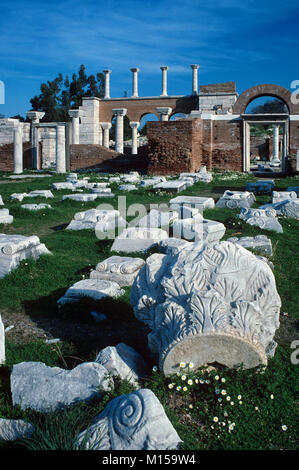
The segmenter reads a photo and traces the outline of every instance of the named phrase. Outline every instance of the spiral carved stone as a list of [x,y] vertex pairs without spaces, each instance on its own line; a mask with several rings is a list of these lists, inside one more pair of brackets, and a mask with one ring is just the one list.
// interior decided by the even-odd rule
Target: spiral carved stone
[[113,432],[117,434],[123,438],[130,438],[136,431],[142,420],[144,413],[144,402],[142,396],[133,393],[129,395],[122,398],[118,404],[118,406],[114,408],[113,413],[111,417],[111,427],[113,427]]

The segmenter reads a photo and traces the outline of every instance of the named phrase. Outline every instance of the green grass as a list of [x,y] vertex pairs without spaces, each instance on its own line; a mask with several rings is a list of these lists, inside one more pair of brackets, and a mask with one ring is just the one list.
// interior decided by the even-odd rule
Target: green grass
[[[10,201],[9,196],[14,192],[28,192],[35,189],[51,189],[52,182],[63,181],[65,177],[56,175],[49,178],[13,183],[2,174],[0,178],[0,193],[14,218],[13,225],[0,226],[0,232],[10,234],[37,235],[51,252],[53,256],[43,256],[37,261],[25,260],[0,282],[0,310],[8,314],[26,315],[33,319],[43,317],[69,320],[83,328],[88,327],[99,329],[99,340],[74,344],[63,331],[63,343],[50,346],[39,340],[17,345],[7,337],[6,349],[7,361],[5,367],[0,368],[0,417],[26,419],[35,425],[36,431],[31,440],[16,444],[2,444],[2,448],[55,449],[73,449],[75,435],[90,422],[90,418],[97,415],[114,396],[131,391],[127,384],[118,382],[113,393],[105,394],[102,400],[86,404],[81,404],[59,413],[44,415],[12,407],[9,388],[9,372],[14,364],[24,361],[40,361],[50,366],[73,367],[77,360],[94,360],[96,352],[108,345],[114,345],[121,341],[135,348],[153,366],[146,349],[146,328],[135,319],[129,302],[130,287],[120,299],[104,299],[98,303],[85,298],[77,304],[58,308],[57,301],[73,283],[87,277],[97,263],[111,255],[112,240],[98,240],[92,230],[66,231],[65,228],[76,212],[96,207],[103,202],[117,208],[118,196],[125,196],[112,185],[115,198],[83,203],[61,200],[66,191],[53,191],[54,199],[24,199],[23,203],[49,202],[53,209],[36,213],[28,212],[20,207],[22,203]],[[153,390],[164,406],[167,414],[183,441],[182,449],[298,449],[298,398],[299,367],[290,363],[290,342],[298,336],[298,282],[299,220],[279,218],[284,230],[283,234],[257,229],[236,218],[238,210],[214,209],[205,211],[205,218],[221,221],[226,225],[225,239],[234,236],[252,236],[263,234],[272,239],[274,272],[278,291],[282,301],[282,312],[287,312],[289,317],[283,317],[275,339],[279,345],[265,372],[234,370],[223,370],[218,374],[226,379],[225,386],[235,406],[224,400],[219,404],[215,391],[216,381],[213,372],[209,378],[205,372],[190,372],[193,384],[187,392],[177,391],[176,387],[182,383],[181,377],[165,378],[161,373],[151,373],[142,385]],[[257,180],[251,175],[227,173],[225,181],[218,171],[210,184],[198,183],[180,194],[211,197],[217,200],[226,189],[243,190],[247,182]],[[155,193],[148,188],[126,194],[126,205],[143,204],[148,210],[150,205],[166,203],[174,196],[170,193]],[[299,177],[276,179],[276,190],[299,185]],[[89,314],[93,310],[106,313],[108,317],[101,325],[96,324]],[[257,196],[256,207],[271,200],[269,195]],[[91,181],[99,181],[100,174],[88,173]],[[229,421],[236,423],[232,432],[228,432]],[[195,384],[202,377],[211,384]],[[145,258],[150,254],[133,254]],[[218,424],[212,420],[218,416]],[[242,396],[242,403],[236,398]],[[284,424],[288,430],[281,430]],[[134,218],[133,213],[127,220]]]

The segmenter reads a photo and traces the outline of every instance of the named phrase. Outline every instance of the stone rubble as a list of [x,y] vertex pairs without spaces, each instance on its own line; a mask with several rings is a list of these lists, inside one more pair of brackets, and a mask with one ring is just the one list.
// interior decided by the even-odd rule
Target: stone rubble
[[13,216],[9,214],[9,209],[0,209],[0,224],[9,224],[13,223]]
[[141,227],[128,227],[115,239],[110,251],[121,252],[145,252],[147,251],[162,240],[168,238],[168,235],[166,231],[159,228],[150,228],[152,229]]
[[252,209],[242,208],[239,215],[237,217],[243,220],[247,223],[251,225],[258,226],[260,229],[271,230],[275,231],[279,233],[284,233],[281,225],[278,221],[276,217],[276,212],[273,208],[259,209]]
[[145,262],[142,258],[113,256],[111,256],[105,260],[98,263],[95,270],[91,271],[90,275],[90,279],[99,279],[108,280],[112,281],[117,282],[120,287],[128,286],[132,285],[138,272],[144,264]]
[[73,303],[78,302],[83,299],[87,297],[97,301],[107,297],[112,297],[116,298],[124,294],[124,292],[116,282],[107,280],[99,279],[84,279],[77,282],[68,289],[64,295],[57,302],[59,307],[68,303]]
[[34,426],[27,422],[23,420],[6,419],[0,418],[0,441],[13,441],[18,440],[22,438],[30,438],[34,431]]
[[264,235],[257,235],[259,236],[251,237],[240,237],[242,238],[233,237],[229,238],[226,240],[232,243],[236,243],[242,246],[247,249],[247,248],[251,248],[256,249],[264,253],[269,256],[272,256],[273,253],[272,248],[272,244],[271,239],[268,238]]
[[255,201],[255,197],[254,194],[247,191],[243,192],[234,191],[226,190],[219,200],[217,201],[216,206],[217,208],[221,208],[236,209],[245,207],[246,208],[250,208]]
[[44,209],[50,209],[52,208],[51,205],[47,204],[40,203],[42,204],[24,204],[20,206],[24,209],[26,209],[32,211],[36,211]]

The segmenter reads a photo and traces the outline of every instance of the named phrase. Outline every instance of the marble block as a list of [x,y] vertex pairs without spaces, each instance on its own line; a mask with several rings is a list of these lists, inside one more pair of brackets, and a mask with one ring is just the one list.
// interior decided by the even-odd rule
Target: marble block
[[4,325],[2,321],[1,314],[0,315],[0,365],[4,364],[5,362],[5,330]]
[[132,348],[123,343],[119,343],[116,347],[107,347],[98,354],[95,361],[105,367],[112,376],[116,376],[131,383],[137,387],[139,379],[146,376],[147,369],[146,364],[140,355]]
[[25,196],[26,197],[29,195],[26,193],[14,193],[10,195],[10,199],[12,200],[16,200],[20,202],[22,202]]
[[0,418],[0,441],[13,441],[18,440],[22,438],[30,438],[34,431],[34,426],[27,422],[23,420],[6,419]]
[[217,201],[216,206],[218,208],[225,208],[234,209],[243,208],[243,207],[247,208],[251,207],[254,202],[255,202],[255,198],[254,194],[247,191],[243,192],[234,191],[226,190],[219,200]]
[[292,187],[288,187],[286,190],[286,191],[291,192],[296,192],[298,198],[299,196],[299,186],[290,186]]
[[132,285],[136,276],[138,272],[145,262],[142,258],[112,256],[107,259],[97,264],[96,269],[91,271],[90,278],[93,279],[99,279],[110,280],[118,283],[120,287],[128,286]]
[[32,211],[36,211],[44,209],[50,209],[52,208],[51,205],[47,204],[40,203],[42,204],[24,204],[20,206],[24,209],[26,209]]
[[123,191],[133,191],[138,189],[135,185],[131,184],[123,184],[118,187],[118,190]]
[[77,302],[81,300],[86,297],[90,298],[94,300],[100,300],[106,297],[114,297],[116,298],[124,294],[124,292],[116,282],[112,281],[105,280],[99,279],[86,279],[77,282],[67,290],[64,296],[60,298],[57,302],[59,306],[61,306],[67,303],[72,303]]
[[68,199],[79,202],[87,202],[96,200],[98,198],[98,194],[83,194],[78,193],[74,194],[64,195],[62,198],[62,200],[66,200]]
[[223,224],[219,222],[206,219],[203,219],[201,215],[197,214],[194,218],[186,219],[176,220],[173,225],[173,235],[175,238],[184,239],[190,241],[203,241],[210,242],[219,240],[224,236],[226,228]]
[[273,191],[272,196],[272,202],[273,204],[285,201],[297,200],[297,193],[294,191],[282,191],[284,192]]
[[134,184],[135,183],[139,183],[140,179],[139,175],[131,174],[127,175],[123,175],[122,177],[122,181],[125,183],[130,183]]
[[184,247],[190,243],[190,242],[187,241],[182,239],[171,237],[169,238],[161,241],[159,245],[159,249],[161,253],[174,256],[178,254],[182,249]]
[[268,238],[264,235],[257,235],[259,236],[251,237],[239,237],[241,238],[233,237],[229,238],[226,240],[232,243],[236,243],[242,246],[247,249],[247,248],[251,248],[256,249],[264,253],[269,256],[272,256],[272,244],[271,239]]
[[18,266],[21,261],[28,258],[38,259],[40,255],[51,254],[44,244],[41,244],[39,238],[36,236],[31,236],[27,237],[22,235],[12,235],[0,234],[0,278],[3,277]]
[[97,235],[108,231],[113,230],[118,227],[126,227],[127,223],[120,215],[119,211],[115,210],[108,210],[90,209],[90,210],[79,212],[75,214],[73,219],[66,229],[69,230],[95,229]]
[[111,188],[104,187],[100,186],[101,187],[94,187],[90,189],[90,193],[101,194],[110,194],[111,192]]
[[9,215],[9,210],[7,209],[0,209],[0,224],[9,224],[13,223],[13,216],[11,215]]
[[109,183],[120,183],[121,179],[120,177],[110,177],[109,179]]
[[181,362],[192,362],[195,370],[205,365],[215,363],[234,368],[242,364],[246,368],[256,367],[260,364],[267,364],[267,358],[274,355],[276,344],[274,340],[275,333],[279,325],[279,317],[281,304],[272,270],[265,262],[238,244],[223,241],[211,243],[192,243],[193,249],[188,245],[174,257],[168,255],[154,254],[147,258],[145,266],[139,271],[131,290],[131,302],[136,318],[144,323],[151,330],[148,336],[148,345],[154,359],[166,376],[179,372]]
[[82,448],[88,450],[106,450],[121,451],[144,450],[148,451],[159,450],[172,450],[177,448],[182,441],[169,420],[162,405],[152,391],[148,389],[141,389],[128,395],[121,395],[111,400],[103,411],[95,418],[87,429],[78,436],[78,448]]
[[243,220],[247,223],[251,225],[257,226],[262,229],[275,231],[282,234],[283,230],[281,225],[278,221],[276,217],[276,212],[273,208],[261,209],[252,209],[242,208],[239,215],[237,217]]
[[178,213],[175,211],[160,211],[153,208],[147,215],[143,217],[137,222],[136,226],[138,227],[159,228],[163,228],[167,230],[172,223],[178,218]]
[[157,244],[162,240],[168,238],[168,235],[166,231],[159,228],[130,227],[122,232],[115,240],[111,248],[111,251],[122,252],[146,252],[152,247]]
[[1,194],[0,196],[0,206],[3,206],[4,204]]
[[172,180],[170,181],[162,182],[155,185],[153,188],[155,190],[174,192],[180,192],[186,189],[187,185],[186,181],[182,180]]
[[35,190],[28,193],[28,197],[41,197],[50,198],[54,198],[54,197],[53,193],[49,190]]
[[250,182],[246,184],[245,191],[247,191],[255,193],[266,193],[270,194],[273,190],[275,186],[275,184],[273,180],[259,180],[255,182]]
[[206,209],[211,209],[215,207],[215,203],[213,198],[202,197],[192,196],[178,196],[175,198],[170,200],[169,205],[170,203],[170,209],[173,210],[180,210],[180,207],[185,206],[191,208],[195,208],[199,210],[201,212]]
[[22,410],[30,409],[42,412],[53,412],[78,403],[84,401],[88,401],[96,397],[101,397],[100,389],[107,391],[111,389],[112,379],[109,379],[107,370],[101,365],[95,362],[83,363],[71,370],[65,370],[58,367],[49,367],[40,362],[23,362],[13,366],[10,380],[13,405],[19,405]]
[[52,184],[52,189],[55,190],[75,190],[75,187],[73,183],[71,182],[57,182]]

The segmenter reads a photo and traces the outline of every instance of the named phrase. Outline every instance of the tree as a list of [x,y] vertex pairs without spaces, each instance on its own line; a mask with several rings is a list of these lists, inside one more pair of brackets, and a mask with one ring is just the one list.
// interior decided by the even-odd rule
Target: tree
[[6,118],[4,117],[6,116],[0,113],[0,119]]
[[18,114],[14,116],[9,117],[11,118],[9,119],[19,119],[20,122],[25,122],[25,118],[22,116]]
[[70,120],[68,113],[68,109],[77,109],[82,103],[83,96],[92,97],[98,97],[100,98],[104,96],[104,76],[101,72],[94,75],[87,76],[85,70],[85,66],[81,65],[79,69],[78,74],[74,73],[70,82],[68,75],[64,78],[61,73],[53,80],[42,83],[40,87],[41,93],[33,97],[30,101],[33,111],[45,111],[44,122],[65,122]]

